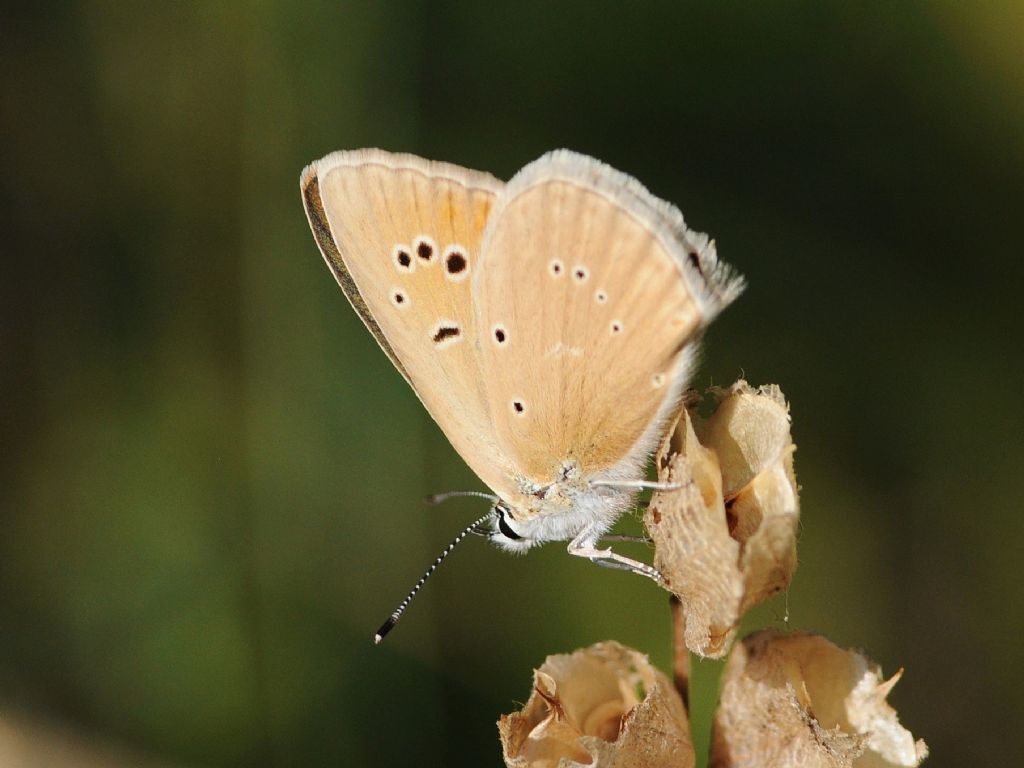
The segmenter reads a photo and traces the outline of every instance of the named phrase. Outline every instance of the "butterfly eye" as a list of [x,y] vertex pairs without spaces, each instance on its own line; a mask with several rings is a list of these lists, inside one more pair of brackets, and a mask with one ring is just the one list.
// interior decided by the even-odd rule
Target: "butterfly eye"
[[521,416],[525,414],[525,405],[523,401],[519,400],[513,400],[511,404],[513,410],[517,416]]
[[611,323],[611,333],[614,335],[620,334],[623,329],[622,321],[616,320]]
[[558,277],[562,274],[564,270],[564,266],[561,260],[557,259],[553,259],[548,266],[549,273],[554,277]]
[[503,535],[512,540],[521,540],[522,538],[508,523],[506,519],[506,514],[504,509],[497,507],[497,523],[499,530]]
[[573,276],[577,283],[582,284],[588,280],[590,272],[585,266],[579,265],[573,269]]
[[595,301],[599,304],[605,304],[608,299],[607,293],[603,290],[598,290],[595,294]]
[[664,385],[665,381],[665,375],[661,373],[658,373],[653,375],[651,380],[652,386],[656,389],[660,388]]

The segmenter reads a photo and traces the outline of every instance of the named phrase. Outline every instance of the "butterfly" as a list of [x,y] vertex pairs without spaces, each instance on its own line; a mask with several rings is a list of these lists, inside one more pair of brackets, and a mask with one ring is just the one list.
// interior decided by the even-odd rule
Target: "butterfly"
[[490,511],[465,529],[443,552],[375,636],[377,643],[395,624],[415,594],[452,548],[470,533],[481,534],[506,551],[521,552],[548,541],[568,541],[568,552],[596,563],[661,579],[655,568],[598,545],[641,490],[658,485],[645,482],[645,468],[679,403],[694,365],[699,336],[708,323],[744,289],[743,279],[718,260],[713,240],[686,227],[681,211],[651,194],[635,179],[587,156],[566,150],[548,152],[504,182],[489,174],[410,155],[363,149],[332,153],[303,169],[300,186],[308,220],[322,255],[355,311],[461,456],[493,493],[469,493],[490,499]]

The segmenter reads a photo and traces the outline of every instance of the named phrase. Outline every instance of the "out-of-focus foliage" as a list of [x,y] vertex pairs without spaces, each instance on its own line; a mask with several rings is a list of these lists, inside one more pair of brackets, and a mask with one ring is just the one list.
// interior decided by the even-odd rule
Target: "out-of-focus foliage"
[[[790,593],[759,612],[756,623],[819,630],[843,646],[862,646],[887,669],[908,669],[894,698],[903,722],[932,746],[930,765],[998,764],[1024,713],[1022,519],[1021,209],[1024,187],[1024,20],[1019,2],[618,3],[282,2],[111,3],[80,1],[6,7],[0,20],[3,276],[0,280],[0,705],[62,721],[164,760],[199,766],[496,765],[500,758],[494,720],[524,693],[536,660],[613,637],[667,665],[669,612],[653,584],[568,558],[557,544],[514,560],[473,539],[455,553],[384,646],[372,647],[372,631],[452,534],[481,510],[469,500],[430,510],[419,503],[427,492],[479,487],[351,311],[321,261],[305,224],[296,185],[301,166],[333,149],[373,146],[406,151],[507,175],[548,149],[564,145],[612,162],[682,208],[691,226],[715,235],[721,256],[747,275],[751,289],[712,328],[697,383],[779,382],[792,404],[802,505],[801,564]],[[719,664],[694,665],[694,740],[704,751]]]

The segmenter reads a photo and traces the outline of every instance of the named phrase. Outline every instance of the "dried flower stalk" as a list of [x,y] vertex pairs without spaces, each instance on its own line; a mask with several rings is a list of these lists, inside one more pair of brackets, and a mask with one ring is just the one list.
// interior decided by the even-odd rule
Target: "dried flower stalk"
[[509,768],[574,768],[578,766],[600,766],[604,768],[691,768],[695,763],[686,710],[668,678],[650,664],[646,656],[614,642],[605,642],[565,655],[550,655],[539,669],[535,670],[533,691],[522,711],[502,716],[498,724],[505,762]]
[[[639,653],[611,641],[549,659],[535,672],[533,693],[522,711],[500,718],[499,726],[506,765],[512,768],[643,767],[693,766],[695,762],[686,714],[689,680],[689,651],[716,658],[726,654],[744,612],[788,586],[796,566],[795,538],[799,514],[798,490],[793,469],[788,406],[777,386],[754,389],[742,380],[726,390],[712,390],[718,406],[705,423],[695,418],[693,397],[657,456],[660,479],[683,487],[656,495],[644,519],[655,544],[655,563],[672,594],[674,685]],[[927,755],[927,746],[903,727],[886,699],[901,673],[885,681],[878,666],[858,652],[843,650],[818,635],[764,631],[751,635],[733,649],[723,677],[721,698],[715,719],[711,761],[713,768],[810,766],[816,768],[876,768],[919,765]]]
[[734,648],[723,676],[721,699],[715,719],[711,764],[714,768],[731,768],[735,766],[806,766],[826,768],[880,768],[884,766],[917,766],[927,755],[927,746],[900,725],[896,712],[885,700],[903,671],[885,681],[877,664],[856,651],[844,650],[820,636],[802,633],[782,634],[770,630],[752,634]]
[[792,457],[795,449],[790,436],[788,406],[779,388],[772,385],[754,389],[741,379],[727,390],[712,390],[719,403],[710,418],[704,423],[697,422],[692,399],[657,455],[659,480],[685,484],[681,490],[656,494],[645,516],[645,524],[655,544],[654,564],[665,578],[667,588],[681,600],[686,616],[686,645],[693,652],[716,659],[725,655],[745,612],[787,587],[796,568],[796,534],[799,516],[799,502]]

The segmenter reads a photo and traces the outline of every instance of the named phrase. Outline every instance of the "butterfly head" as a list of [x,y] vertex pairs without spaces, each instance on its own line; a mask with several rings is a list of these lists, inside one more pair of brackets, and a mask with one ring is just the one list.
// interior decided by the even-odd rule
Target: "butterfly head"
[[489,529],[485,534],[495,545],[504,550],[515,554],[524,553],[533,547],[550,541],[570,541],[582,535],[595,539],[611,527],[624,510],[633,502],[636,494],[634,490],[603,487],[572,473],[561,473],[553,482],[533,488],[524,488],[524,493],[517,495],[515,503],[500,499],[494,505]]

